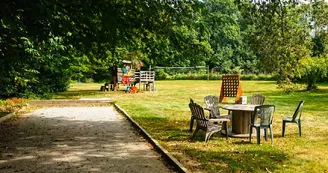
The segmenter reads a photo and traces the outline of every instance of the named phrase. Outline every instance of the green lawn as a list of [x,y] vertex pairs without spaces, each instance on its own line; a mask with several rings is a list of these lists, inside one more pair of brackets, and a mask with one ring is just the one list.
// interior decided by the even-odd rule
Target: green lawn
[[[257,145],[255,137],[250,144],[247,139],[229,138],[227,142],[224,137],[216,134],[212,137],[208,143],[203,143],[204,133],[199,133],[194,140],[190,140],[190,135],[188,131],[190,116],[190,111],[188,106],[189,98],[193,98],[195,102],[204,105],[203,98],[207,95],[219,95],[221,85],[221,81],[156,81],[157,92],[145,92],[134,94],[127,94],[122,91],[114,92],[102,92],[98,91],[102,84],[73,84],[69,92],[61,93],[53,97],[56,99],[72,99],[84,97],[108,97],[117,99],[117,104],[124,109],[163,146],[181,162],[186,167],[192,172],[311,172],[324,172],[328,171],[328,129],[327,125],[328,119],[328,112],[328,84],[322,84],[319,91],[312,92],[298,91],[292,94],[285,94],[280,90],[278,90],[275,82],[271,81],[243,81],[241,82],[244,95],[249,96],[256,93],[262,94],[266,96],[265,104],[275,104],[276,110],[273,124],[274,138],[274,146],[271,146],[271,142],[261,138],[261,145]],[[299,137],[297,133],[297,124],[287,124],[285,137],[281,137],[282,117],[291,116],[296,108],[300,100],[305,100],[302,119],[302,124],[303,136]]]

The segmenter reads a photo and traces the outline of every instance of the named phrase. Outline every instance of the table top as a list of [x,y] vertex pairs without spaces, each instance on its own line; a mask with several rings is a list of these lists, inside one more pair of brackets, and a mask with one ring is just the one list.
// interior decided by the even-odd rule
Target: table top
[[241,111],[254,111],[254,109],[257,105],[258,106],[260,105],[246,104],[235,104],[231,105],[226,105],[222,106],[222,108],[228,110],[232,111],[236,110]]

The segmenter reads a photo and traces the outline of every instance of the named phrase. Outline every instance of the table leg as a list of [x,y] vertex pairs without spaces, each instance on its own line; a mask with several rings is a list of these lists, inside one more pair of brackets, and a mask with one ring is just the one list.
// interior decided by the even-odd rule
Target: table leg
[[233,111],[232,114],[232,132],[236,134],[249,134],[249,124],[251,120],[251,112],[249,111]]

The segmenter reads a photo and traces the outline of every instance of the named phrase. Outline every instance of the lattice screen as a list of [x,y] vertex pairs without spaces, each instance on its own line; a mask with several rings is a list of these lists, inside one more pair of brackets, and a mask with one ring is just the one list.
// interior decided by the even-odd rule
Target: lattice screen
[[234,97],[236,98],[235,101],[237,103],[239,99],[239,97],[243,95],[240,83],[240,76],[239,74],[237,75],[226,75],[222,76],[222,83],[220,95],[220,102],[225,102],[227,101],[227,97]]

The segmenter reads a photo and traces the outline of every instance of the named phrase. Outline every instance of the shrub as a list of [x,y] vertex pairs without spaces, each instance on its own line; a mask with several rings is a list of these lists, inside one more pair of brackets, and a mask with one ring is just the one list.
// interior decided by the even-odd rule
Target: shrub
[[286,81],[279,83],[278,86],[279,89],[283,89],[284,92],[288,94],[292,93],[296,90],[300,88],[299,87],[297,84],[293,83],[289,80],[286,80]]
[[164,80],[169,78],[169,74],[166,73],[164,69],[157,69],[155,75],[155,79],[160,80]]
[[28,100],[27,99],[19,98],[13,97],[15,98],[11,98],[4,100],[0,100],[0,112],[11,112],[20,108],[22,108],[22,107],[27,105],[28,104]]
[[[165,73],[166,72],[162,69],[158,69],[160,70],[156,70],[156,80],[207,80],[209,77],[209,80],[222,80],[222,75],[220,74],[210,74],[209,76],[206,74],[193,73],[183,74],[184,73],[170,74],[172,75]],[[261,80],[272,81],[276,80],[276,77],[271,75],[263,74],[255,75],[257,74],[242,74],[241,76],[241,80]]]

